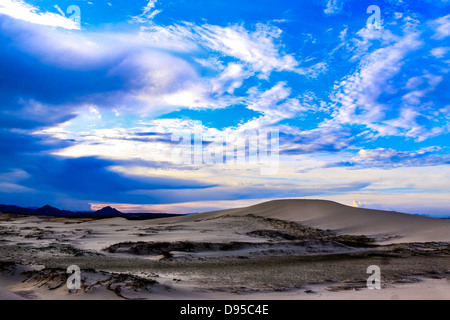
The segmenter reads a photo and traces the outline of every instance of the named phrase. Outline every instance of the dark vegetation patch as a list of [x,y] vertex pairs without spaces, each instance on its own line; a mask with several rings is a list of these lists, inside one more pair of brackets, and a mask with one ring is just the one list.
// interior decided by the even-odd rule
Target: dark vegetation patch
[[269,227],[266,229],[262,229],[249,232],[247,235],[251,236],[282,240],[288,240],[292,241],[297,240],[310,241],[308,240],[330,241],[337,242],[347,246],[359,248],[371,247],[375,246],[373,239],[363,235],[339,235],[329,230],[324,230],[302,225],[294,222],[271,218],[267,218],[256,216],[251,214],[246,216],[247,217],[254,219],[261,223],[265,224]]
[[44,287],[50,290],[54,290],[59,288],[66,284],[69,275],[67,274],[65,270],[53,268],[46,268],[39,271],[26,271],[21,274],[26,278],[22,282],[33,282],[39,288]]
[[280,231],[272,230],[256,230],[254,231],[248,232],[247,235],[255,237],[259,237],[266,238],[275,239],[294,240],[298,240],[298,238],[288,233]]
[[0,236],[17,236],[18,234],[18,232],[12,228],[11,227],[1,226],[0,227]]
[[195,253],[193,252],[216,251],[229,251],[242,249],[248,247],[256,247],[258,244],[242,242],[217,243],[199,242],[189,242],[185,241],[181,242],[140,242],[125,242],[112,245],[105,249],[104,250],[110,253],[126,253],[136,255],[165,255],[165,257],[171,257],[170,252],[177,251]]
[[9,261],[0,261],[0,272],[10,271],[15,268],[16,264],[16,263]]
[[369,254],[373,255],[388,257],[401,257],[424,256],[424,257],[431,256],[450,256],[450,243],[436,242],[429,242],[427,243],[407,243],[393,244],[384,246],[380,246],[378,250]]
[[[86,293],[95,287],[102,286],[113,292],[118,296],[127,299],[124,295],[124,290],[130,290],[135,292],[144,291],[150,291],[151,287],[159,283],[156,280],[139,277],[134,275],[118,273],[114,273],[98,272],[92,269],[83,269],[81,275],[81,290]],[[26,271],[21,274],[26,278],[22,281],[25,282],[32,283],[39,288],[43,287],[49,290],[55,290],[66,286],[67,280],[69,276],[64,269],[58,268],[45,268],[41,270]],[[99,278],[95,280],[89,279],[88,281],[85,275],[91,276],[94,279]],[[71,292],[77,291],[66,289]]]
[[[131,290],[135,292],[144,291],[150,291],[152,287],[158,283],[156,280],[139,277],[134,275],[122,274],[111,274],[108,279],[95,284],[98,285],[106,285],[107,289],[115,292],[117,296],[128,299],[123,293],[124,289]],[[87,291],[91,289],[86,287]]]
[[53,239],[54,237],[54,232],[50,230],[45,230],[37,228],[33,228],[34,232],[31,233],[24,236],[25,239],[28,239],[35,238],[39,240],[46,239]]
[[374,243],[374,239],[368,237],[363,235],[336,235],[331,237],[327,240],[335,241],[344,245],[357,248],[369,248],[378,246]]

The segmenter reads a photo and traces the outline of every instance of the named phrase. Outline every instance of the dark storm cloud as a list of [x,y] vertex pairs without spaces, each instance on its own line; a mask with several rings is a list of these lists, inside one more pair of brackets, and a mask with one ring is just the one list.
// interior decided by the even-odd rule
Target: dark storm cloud
[[[155,196],[132,194],[137,190],[149,191],[159,189],[198,189],[212,187],[201,182],[163,177],[148,177],[130,176],[111,171],[110,167],[120,164],[124,165],[123,161],[112,161],[89,157],[67,159],[52,155],[52,151],[71,146],[76,141],[64,140],[56,140],[35,134],[36,130],[61,124],[76,117],[76,113],[80,106],[93,104],[98,107],[111,109],[119,105],[137,101],[135,96],[141,89],[159,84],[150,82],[153,65],[144,67],[136,56],[140,56],[140,51],[135,48],[123,47],[116,43],[112,46],[100,41],[99,45],[88,48],[88,41],[75,33],[32,24],[0,15],[0,151],[0,174],[11,175],[7,183],[12,183],[21,190],[21,196],[14,195],[5,186],[0,194],[0,202],[6,203],[13,200],[29,204],[40,203],[41,199],[51,200],[63,196],[69,199],[89,201],[134,202],[145,203],[152,202]],[[167,140],[166,137],[143,133],[135,139]],[[13,172],[22,172],[14,180]],[[147,167],[158,164],[146,163]]]

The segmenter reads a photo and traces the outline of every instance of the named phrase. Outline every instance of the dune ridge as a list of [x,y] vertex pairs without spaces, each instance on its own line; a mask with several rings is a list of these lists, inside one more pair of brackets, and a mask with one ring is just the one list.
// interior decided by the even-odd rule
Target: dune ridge
[[189,216],[169,218],[173,221],[190,222],[225,216],[239,216],[252,215],[289,221],[316,228],[325,230],[329,229],[340,234],[357,235],[364,235],[375,239],[381,243],[420,242],[450,242],[450,220],[414,215],[403,213],[352,207],[326,200],[288,199],[284,200],[276,200],[262,203],[247,207],[207,212]]

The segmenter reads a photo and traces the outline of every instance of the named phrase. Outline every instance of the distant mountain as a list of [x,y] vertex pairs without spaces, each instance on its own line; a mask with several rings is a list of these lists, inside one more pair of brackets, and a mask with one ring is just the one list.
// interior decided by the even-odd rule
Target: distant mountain
[[11,205],[4,205],[0,204],[0,213],[9,213],[25,215],[51,216],[56,217],[79,218],[92,218],[101,219],[119,217],[131,220],[142,220],[180,216],[175,214],[157,213],[123,213],[116,209],[109,206],[103,208],[94,212],[74,212],[66,210],[61,210],[57,208],[47,205],[40,208],[35,207],[27,208]]
[[108,206],[94,212],[93,214],[98,215],[111,215],[116,216],[123,215],[123,213],[114,208]]
[[8,213],[27,214],[32,214],[34,213],[34,209],[24,208],[12,205],[6,205],[0,204],[0,212]]
[[42,215],[70,215],[74,214],[73,212],[65,210],[61,210],[53,207],[49,205],[46,205],[38,209],[34,210],[35,214]]

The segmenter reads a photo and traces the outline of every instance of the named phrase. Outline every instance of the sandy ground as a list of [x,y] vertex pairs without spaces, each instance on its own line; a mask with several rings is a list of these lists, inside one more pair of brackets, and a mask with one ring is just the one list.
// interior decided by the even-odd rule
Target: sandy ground
[[393,212],[356,208],[343,205],[331,201],[313,200],[277,200],[243,208],[234,209],[204,213],[194,216],[187,216],[178,221],[193,221],[207,218],[227,215],[240,216],[251,214],[263,217],[271,217],[325,230],[330,229],[341,234],[358,235],[364,235],[376,238],[379,243],[423,242],[442,241],[450,242],[450,219],[439,219]]
[[[0,299],[253,299],[450,299],[450,221],[390,212],[360,209],[325,201],[303,200],[281,200],[244,208],[205,213],[188,216],[142,221],[131,221],[121,218],[97,220],[34,217],[0,214]],[[68,290],[66,268],[74,264],[81,268],[82,285],[80,290]],[[382,290],[369,290],[366,285],[367,267],[377,265],[381,270]]]

